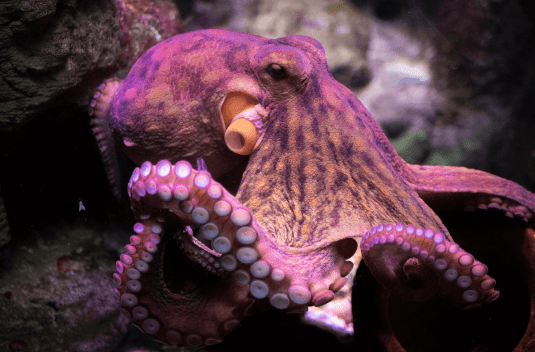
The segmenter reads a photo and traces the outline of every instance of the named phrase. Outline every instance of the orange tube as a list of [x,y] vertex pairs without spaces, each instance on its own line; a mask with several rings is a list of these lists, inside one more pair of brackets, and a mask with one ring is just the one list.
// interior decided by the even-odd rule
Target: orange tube
[[230,124],[226,131],[224,136],[225,142],[229,149],[238,154],[243,155],[247,155],[252,153],[255,145],[257,141],[257,132],[256,128],[252,122],[242,118],[240,118]]

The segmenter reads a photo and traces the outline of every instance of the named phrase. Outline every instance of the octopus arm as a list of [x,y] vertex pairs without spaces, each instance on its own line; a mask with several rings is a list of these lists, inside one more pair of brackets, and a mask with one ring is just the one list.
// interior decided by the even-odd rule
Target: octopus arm
[[[393,291],[408,299],[418,301],[427,300],[437,294],[450,300],[452,304],[468,309],[494,301],[500,293],[494,289],[496,281],[487,275],[488,268],[463,249],[453,242],[444,234],[430,228],[423,228],[399,223],[379,225],[373,228],[365,235],[361,244],[363,258],[378,281]],[[535,209],[535,196],[518,184],[481,171],[459,167],[407,165],[401,172],[406,180],[430,208],[442,218],[477,209],[493,209],[503,212],[508,218],[516,218],[533,228],[532,214]],[[472,237],[478,237],[476,230]]]
[[[477,341],[482,346],[492,346],[499,351],[531,351],[533,338],[535,331],[535,271],[533,267],[535,260],[535,231],[520,221],[503,216],[497,211],[479,210],[472,212],[450,210],[447,213],[436,211],[452,235],[459,244],[489,266],[489,271],[498,283],[500,289],[503,293],[495,304],[467,313],[454,307],[446,300],[436,297],[423,302],[409,302],[377,281],[372,275],[370,266],[360,264],[357,271],[352,300],[355,322],[355,337],[365,350],[379,350],[376,344],[388,346],[388,351],[401,351],[418,350],[424,345],[430,350],[456,351],[468,341]],[[509,331],[506,338],[496,331]],[[433,329],[429,329],[429,322],[433,322]],[[423,335],[421,331],[431,331]]]
[[119,200],[122,198],[120,188],[120,173],[119,164],[116,151],[113,133],[109,121],[109,114],[112,101],[117,91],[122,83],[122,81],[116,78],[112,78],[107,80],[98,87],[97,91],[92,97],[89,108],[89,114],[91,117],[91,127],[99,149],[102,160],[104,164],[109,183],[115,196]]
[[535,196],[524,188],[513,182],[482,171],[460,167],[408,165],[410,172],[409,181],[420,197],[434,210],[440,212],[452,212],[460,210],[471,211],[478,209],[498,209],[502,211],[509,217],[515,217],[530,223],[535,206]]

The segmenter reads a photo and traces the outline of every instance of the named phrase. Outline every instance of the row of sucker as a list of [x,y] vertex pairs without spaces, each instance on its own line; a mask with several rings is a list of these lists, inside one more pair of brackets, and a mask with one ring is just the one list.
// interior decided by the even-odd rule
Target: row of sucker
[[114,96],[116,91],[119,87],[123,81],[116,78],[111,78],[104,81],[97,89],[90,101],[88,111],[89,116],[103,116],[107,114],[111,105],[111,102]]
[[204,337],[194,333],[185,334],[175,329],[166,328],[158,318],[151,314],[149,306],[141,303],[141,296],[146,294],[148,290],[146,278],[153,266],[157,265],[155,258],[159,250],[160,236],[162,232],[162,226],[165,221],[163,216],[149,217],[134,225],[134,230],[136,234],[130,237],[130,244],[125,246],[125,252],[116,263],[116,272],[113,277],[116,288],[114,290],[122,305],[121,311],[128,319],[132,318],[136,320],[135,325],[143,331],[154,335],[158,334],[160,339],[164,338],[166,343],[194,347],[212,345],[221,341],[219,338],[211,336]]
[[[165,209],[177,216],[181,222],[197,229],[199,236],[194,238],[192,229],[176,237],[181,242],[180,246],[190,259],[196,262],[213,274],[230,273],[234,282],[240,286],[248,285],[251,295],[256,299],[267,298],[273,307],[289,311],[311,303],[318,306],[328,303],[346,282],[345,276],[351,271],[353,264],[348,260],[340,266],[340,277],[328,287],[316,287],[312,283],[309,288],[302,285],[291,285],[292,279],[280,268],[275,267],[262,257],[259,244],[265,240],[250,211],[246,208],[213,179],[206,170],[197,171],[186,161],[180,161],[173,165],[168,160],[161,160],[156,165],[146,162],[134,170],[128,185],[128,193],[132,203],[132,209],[141,222],[134,225],[136,235],[132,236],[130,245],[125,246],[126,252],[117,263],[118,274],[114,274],[114,279],[122,291],[117,291],[124,306],[134,318],[143,320],[141,324],[144,331],[154,334],[161,327],[156,317],[152,317],[146,307],[137,307],[136,292],[141,291],[139,276],[145,273],[154,252],[158,250],[157,246],[162,229],[158,218],[152,219],[150,214],[161,209]],[[173,344],[184,337],[186,345],[192,346],[193,339],[197,343],[207,345],[211,341],[201,341],[203,337],[190,338],[181,336],[179,331],[173,330],[166,334],[167,342]]]
[[361,243],[361,247],[363,258],[379,281],[384,285],[399,292],[404,290],[406,285],[418,280],[433,280],[437,282],[426,282],[427,287],[434,287],[439,295],[450,300],[453,305],[460,306],[464,309],[472,309],[491,302],[498,298],[499,291],[494,290],[496,281],[487,274],[488,268],[456,244],[446,240],[444,235],[429,228],[425,229],[411,225],[389,224],[375,226],[365,234]]
[[533,214],[526,206],[520,204],[514,200],[494,195],[478,194],[476,199],[469,199],[464,206],[464,211],[475,211],[478,209],[484,210],[491,209],[502,210],[507,217],[520,219],[527,223],[531,221]]

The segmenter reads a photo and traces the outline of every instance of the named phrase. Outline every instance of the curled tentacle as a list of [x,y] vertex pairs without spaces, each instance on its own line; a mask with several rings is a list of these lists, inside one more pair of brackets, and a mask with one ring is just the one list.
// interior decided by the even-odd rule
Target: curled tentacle
[[390,224],[378,226],[372,229],[365,235],[361,244],[363,258],[376,278],[385,286],[407,299],[419,301],[426,300],[437,294],[450,300],[452,304],[468,310],[493,301],[499,296],[499,291],[494,290],[495,280],[487,275],[487,267],[457,245],[445,239],[444,235],[431,229],[418,228],[411,225],[406,226],[399,223],[395,225]]
[[[126,317],[135,319],[135,325],[143,331],[154,335],[155,339],[161,342],[194,347],[202,345],[210,345],[220,342],[222,337],[235,328],[253,302],[246,290],[223,280],[214,284],[215,290],[223,290],[227,292],[225,296],[211,295],[188,297],[186,293],[195,293],[202,285],[203,278],[196,278],[186,273],[179,273],[170,278],[164,276],[165,253],[175,240],[182,239],[180,234],[172,239],[161,239],[162,228],[171,221],[163,215],[149,217],[134,225],[135,235],[131,236],[129,245],[125,246],[126,251],[117,263],[118,273],[114,274],[117,294],[120,298],[123,306],[121,310]],[[191,251],[191,257],[195,259],[193,265],[182,260],[172,260],[173,265],[180,264],[179,271],[191,270],[194,264],[213,274],[221,274],[219,264],[210,257],[201,255],[194,248],[194,244],[181,240],[183,251]],[[207,317],[205,322],[199,324],[195,318],[199,313]],[[162,297],[158,305],[154,298],[155,294]],[[182,286],[178,289],[173,289],[177,282]],[[207,305],[214,308],[206,311]],[[188,321],[188,325],[184,326],[183,321]],[[211,280],[214,275],[204,280]]]
[[[352,266],[346,260],[356,251],[356,241],[348,239],[316,248],[287,248],[273,241],[262,229],[248,210],[211,177],[200,162],[200,171],[194,170],[188,162],[180,161],[174,165],[165,159],[153,166],[149,161],[135,169],[128,185],[128,191],[134,212],[141,221],[134,226],[135,234],[117,264],[118,272],[114,277],[118,287],[117,292],[123,304],[123,314],[137,318],[136,325],[146,332],[154,334],[157,340],[173,344],[192,346],[209,345],[217,342],[236,325],[228,322],[239,322],[256,299],[268,299],[272,306],[289,311],[301,310],[310,304],[321,305],[330,301],[346,282],[345,276]],[[165,254],[172,246],[180,248],[177,253]],[[174,265],[168,265],[166,257],[176,257]],[[197,298],[192,305],[189,295],[194,293]],[[176,234],[176,228],[186,228],[183,232]],[[175,275],[174,285],[170,283],[169,277]],[[181,270],[182,274],[170,274],[175,270]],[[301,258],[305,250],[308,254],[305,260]],[[212,275],[207,279],[198,278],[204,275]],[[199,309],[204,316],[199,320]]]

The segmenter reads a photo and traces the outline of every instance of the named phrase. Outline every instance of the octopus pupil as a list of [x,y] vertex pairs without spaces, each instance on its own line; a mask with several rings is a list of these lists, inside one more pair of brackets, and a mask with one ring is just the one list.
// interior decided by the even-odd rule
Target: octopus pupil
[[268,72],[271,77],[277,80],[285,77],[285,69],[281,66],[278,64],[270,64],[268,67]]

